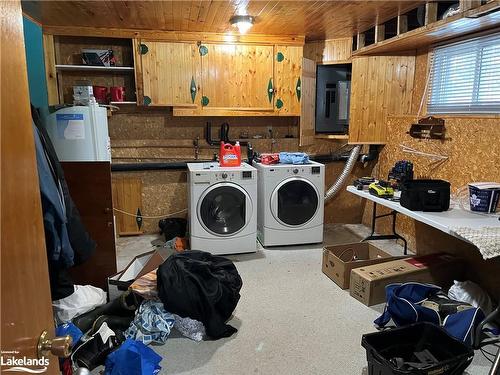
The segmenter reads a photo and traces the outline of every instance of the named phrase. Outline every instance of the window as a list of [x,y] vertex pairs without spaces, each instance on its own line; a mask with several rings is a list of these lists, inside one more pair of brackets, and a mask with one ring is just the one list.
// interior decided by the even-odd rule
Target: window
[[500,33],[494,34],[435,48],[432,55],[431,69],[429,79],[430,86],[427,107],[429,114],[458,113],[500,113]]

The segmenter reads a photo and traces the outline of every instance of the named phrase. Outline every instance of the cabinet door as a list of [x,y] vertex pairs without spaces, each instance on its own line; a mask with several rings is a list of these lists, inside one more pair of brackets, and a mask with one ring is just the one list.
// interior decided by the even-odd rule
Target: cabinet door
[[273,46],[236,45],[226,44],[222,45],[216,44],[207,44],[200,47],[200,51],[202,63],[202,89],[203,97],[201,101],[203,107],[209,109],[221,108],[231,110],[246,110],[273,111]]
[[142,41],[140,48],[142,66],[143,86],[144,104],[155,106],[192,106],[198,102],[200,59],[198,48],[195,43],[178,43],[162,42]]
[[302,85],[301,82],[302,66],[303,50],[302,46],[276,46],[275,51],[275,85],[276,89],[275,104],[276,111],[283,116],[300,116],[301,109],[300,105]]
[[299,146],[305,146],[310,145],[314,143],[315,129],[315,111],[316,89],[316,65],[315,61],[309,59],[303,58],[302,67],[301,92],[302,90],[301,99],[301,108],[299,132]]
[[415,56],[410,55],[406,56],[365,56],[353,58],[352,63],[352,75],[349,124],[349,144],[386,144],[386,122],[388,114],[410,114],[415,71]]

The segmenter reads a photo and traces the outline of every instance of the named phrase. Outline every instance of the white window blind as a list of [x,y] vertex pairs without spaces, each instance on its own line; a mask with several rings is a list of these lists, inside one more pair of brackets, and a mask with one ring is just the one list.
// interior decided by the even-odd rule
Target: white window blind
[[500,113],[500,33],[497,33],[435,48],[433,52],[429,80],[429,91],[427,109],[429,114],[457,113]]

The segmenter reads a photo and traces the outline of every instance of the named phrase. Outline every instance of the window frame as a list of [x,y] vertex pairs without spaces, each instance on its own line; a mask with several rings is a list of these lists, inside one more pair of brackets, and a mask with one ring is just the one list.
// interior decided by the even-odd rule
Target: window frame
[[[477,66],[482,63],[482,59],[484,51],[484,47],[487,47],[488,41],[485,41],[483,46],[480,47],[480,51],[475,55],[474,76],[472,87],[471,100],[467,103],[461,103],[454,105],[446,105],[442,99],[440,103],[433,103],[433,83],[441,81],[441,86],[443,85],[442,80],[446,81],[450,77],[446,77],[441,78],[442,75],[448,73],[441,70],[437,73],[433,72],[435,61],[435,57],[436,49],[442,49],[477,40],[494,38],[500,42],[500,29],[496,29],[448,41],[434,45],[429,52],[427,75],[426,91],[424,95],[426,113],[430,115],[478,115],[483,116],[488,115],[496,117],[500,115],[500,99],[492,101],[492,104],[485,103],[481,104],[479,97],[481,94],[481,69]],[[495,96],[500,96],[500,86],[493,92]],[[441,95],[443,89],[439,89]],[[434,79],[437,75],[438,80]]]

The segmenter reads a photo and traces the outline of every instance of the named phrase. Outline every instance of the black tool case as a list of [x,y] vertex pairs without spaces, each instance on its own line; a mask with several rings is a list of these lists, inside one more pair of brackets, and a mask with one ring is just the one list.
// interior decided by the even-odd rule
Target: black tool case
[[450,203],[450,183],[443,180],[418,179],[414,180],[408,180],[403,183],[401,187],[401,191],[400,202],[401,206],[413,211],[418,211],[439,212],[448,210]]
[[[474,353],[473,349],[452,337],[442,328],[426,322],[420,322],[411,325],[369,334],[362,335],[362,345],[366,350],[368,365],[368,375],[458,375],[463,373],[473,360]],[[422,359],[428,359],[432,357],[432,361],[422,362]],[[428,354],[422,358],[422,354]]]

